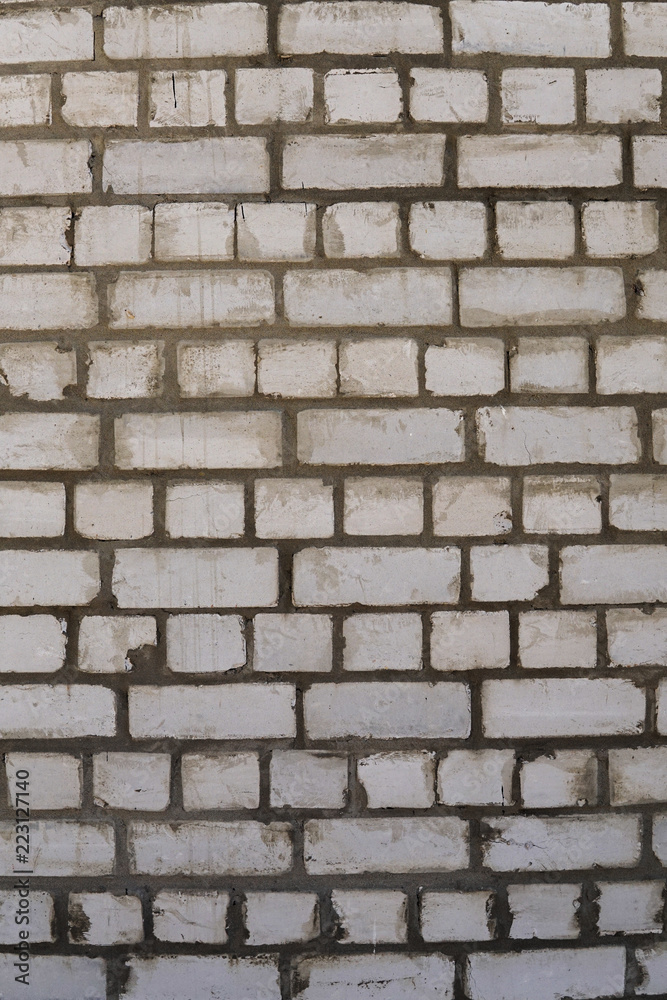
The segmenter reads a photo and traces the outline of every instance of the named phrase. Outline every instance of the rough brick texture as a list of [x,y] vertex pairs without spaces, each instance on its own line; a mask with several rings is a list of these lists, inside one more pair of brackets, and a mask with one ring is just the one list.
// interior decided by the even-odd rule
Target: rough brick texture
[[[544,1000],[667,997],[667,938],[663,904],[667,858],[667,262],[665,248],[667,2],[607,0],[257,0],[5,0],[0,7],[0,998],[11,1000]],[[20,936],[24,878],[30,878],[28,938]],[[27,818],[31,851],[19,858],[16,837]]]

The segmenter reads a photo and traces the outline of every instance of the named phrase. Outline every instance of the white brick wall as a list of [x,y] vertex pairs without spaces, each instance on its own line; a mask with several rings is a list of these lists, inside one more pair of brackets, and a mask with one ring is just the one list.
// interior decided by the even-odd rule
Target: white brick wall
[[[664,261],[666,161],[663,96],[667,9],[657,2],[502,0],[251,0],[90,4],[7,0],[0,14],[0,869],[0,995],[9,1000],[477,1000],[554,1000],[667,995],[663,893],[667,842],[667,567],[667,271]],[[21,863],[15,836],[25,822],[31,846]]]

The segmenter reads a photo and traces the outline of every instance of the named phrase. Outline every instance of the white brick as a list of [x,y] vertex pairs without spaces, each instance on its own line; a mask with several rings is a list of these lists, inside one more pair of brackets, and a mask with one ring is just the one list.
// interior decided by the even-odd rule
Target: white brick
[[198,203],[161,203],[156,205],[154,212],[155,256],[158,260],[171,261],[205,261],[232,260],[234,251],[234,210],[221,202]]
[[579,932],[577,917],[581,889],[580,885],[563,885],[526,884],[522,885],[509,885],[508,890],[508,901],[512,919],[510,937],[514,939],[555,938],[578,938]]
[[[239,875],[276,874],[289,870],[291,866],[291,843],[289,829],[284,823],[267,824],[251,821],[221,822],[194,821],[162,823],[154,822],[134,822],[129,831],[130,871],[149,875],[175,875],[179,876],[217,874]],[[205,988],[201,978],[195,972],[198,990]],[[191,989],[191,977],[188,987],[183,979],[183,990]],[[146,995],[139,991],[135,995],[138,1000]],[[180,994],[175,992],[170,995],[176,1000]],[[219,979],[215,988],[221,988]]]
[[385,122],[390,123],[398,121],[402,110],[402,94],[398,76],[395,70],[387,69],[334,69],[324,75],[325,122],[334,124],[345,123]]
[[662,933],[663,923],[663,895],[664,883],[659,881],[623,883],[598,883],[600,894],[597,900],[599,908],[598,929],[601,936],[620,933],[633,934]]
[[375,397],[395,397],[416,396],[418,392],[418,343],[413,340],[392,337],[383,339],[377,338],[356,341],[348,340],[342,341],[339,348],[340,391],[342,395],[353,395]]
[[[110,823],[82,823],[59,819],[31,820],[30,829],[32,873],[37,877],[75,878],[93,876],[112,875],[114,863],[114,830]],[[14,824],[12,819],[11,825],[7,822],[0,823],[0,870],[3,876],[11,876],[15,863]],[[43,994],[44,1000],[54,994],[50,991]],[[78,731],[71,734],[81,736],[80,725]]]
[[255,481],[255,525],[258,538],[303,538],[332,537],[334,529],[333,487],[315,479],[268,479]]
[[512,508],[510,492],[510,480],[505,478],[446,476],[437,480],[433,487],[433,525],[435,534],[442,536],[464,536],[501,535],[510,531],[512,526]]
[[313,70],[299,67],[280,68],[238,68],[235,73],[236,119],[240,124],[249,125],[265,124],[271,125],[277,122],[304,122],[310,120],[313,103]]
[[[106,987],[106,969],[104,959],[78,956],[32,955],[30,962],[30,975],[29,984],[34,1000],[83,1000],[83,998],[102,996]],[[6,1000],[20,1000],[25,994],[24,983],[17,983],[13,980],[18,971],[13,967],[17,955],[13,952],[7,952],[0,957],[0,967],[3,977]],[[35,940],[32,931],[30,940]]]
[[56,342],[36,342],[19,344],[0,344],[0,385],[7,388],[11,396],[43,401],[63,398],[66,389],[77,382],[76,353],[71,348],[63,348]]
[[75,486],[74,501],[74,518],[75,530],[85,537],[100,539],[138,539],[146,537],[153,533],[153,486],[147,481],[115,482],[98,482],[80,483]]
[[[446,141],[444,136],[425,134],[377,134],[364,136],[349,135],[333,136],[297,136],[286,141],[283,152],[282,184],[287,190],[322,189],[337,191],[357,188],[363,190],[401,187],[438,186],[444,182],[444,158]],[[366,7],[374,0],[361,0]],[[347,6],[357,0],[345,0]]]
[[44,413],[6,413],[0,416],[0,469],[41,470],[93,469],[98,463],[99,418],[88,414]]
[[644,730],[645,700],[644,692],[631,681],[615,678],[587,679],[571,678],[504,680],[486,681],[482,690],[484,733],[489,738],[503,739],[558,736],[636,735]]
[[597,625],[595,613],[571,611],[526,611],[519,614],[519,641],[521,666],[527,669],[569,668],[592,669],[597,665]]
[[657,693],[657,728],[659,733],[664,733],[667,729],[667,723],[665,720],[666,712],[667,696],[665,693],[665,683],[661,680],[658,686]]
[[667,592],[667,552],[662,546],[642,545],[624,545],[573,546],[561,550],[561,599],[564,604],[630,603],[663,601]]
[[201,614],[168,616],[166,628],[167,648],[167,669],[179,673],[211,673],[235,670],[246,664],[246,647],[243,629],[243,619],[238,616]]
[[[26,930],[15,922],[16,913],[22,909],[22,903],[29,899],[29,938],[31,943],[51,942],[53,940],[54,908],[53,898],[50,893],[27,889],[23,885],[20,890],[0,890],[0,944],[15,945],[21,929]],[[16,961],[16,955],[10,956]]]
[[469,693],[466,686],[458,683],[392,682],[371,682],[314,684],[304,695],[304,706],[307,734],[310,739],[332,739],[349,736],[378,739],[428,738],[465,738],[469,735],[470,719]]
[[267,1000],[279,1000],[280,995],[278,967],[275,958],[264,956],[240,959],[235,956],[181,954],[177,956],[156,956],[144,958],[132,957],[130,961],[130,974],[124,989],[128,1000],[146,1000],[150,997],[159,997],[163,1000],[177,1000],[192,989],[193,981],[204,996],[206,992],[214,998],[216,990],[226,996],[255,996]]
[[667,477],[654,475],[619,475],[610,477],[609,517],[612,525],[623,530],[664,530],[667,526]]
[[[612,996],[621,996],[624,990],[625,972],[625,951],[622,947],[610,948],[585,948],[574,950],[527,951],[505,954],[481,953],[469,955],[466,979],[470,1000],[555,1000],[559,997],[574,994],[582,998],[595,998],[602,987]],[[578,6],[597,8],[598,4],[582,4]],[[569,7],[569,3],[555,5]],[[542,7],[541,3],[530,6]]]
[[281,464],[281,414],[269,411],[253,411],[245,413],[237,412],[126,414],[115,421],[116,465],[120,469],[145,468],[179,469],[236,468],[271,468]]
[[253,394],[255,383],[255,359],[253,343],[249,341],[225,341],[212,343],[204,342],[180,342],[177,349],[178,378],[181,395],[190,398],[204,397],[249,396]]
[[15,795],[21,794],[17,772],[29,771],[29,789],[23,801],[29,800],[29,809],[34,810],[48,810],[77,809],[81,807],[82,785],[82,764],[80,758],[71,755],[58,753],[23,753],[11,751],[5,755],[5,760],[8,789],[8,803],[12,811],[19,802]]
[[665,158],[665,144],[663,136],[646,135],[634,137],[632,147],[634,167],[634,183],[637,188],[646,188],[663,187],[667,177],[664,166]]
[[385,953],[376,955],[364,954],[343,956],[317,957],[301,959],[296,966],[297,981],[309,984],[303,990],[303,1000],[326,1000],[335,996],[365,995],[370,1000],[379,1000],[384,996],[395,996],[405,1000],[449,1000],[453,995],[454,964],[452,960],[444,956],[432,954],[422,955]]
[[574,70],[569,68],[554,69],[503,69],[501,80],[502,116],[503,123],[531,123],[545,125],[565,124],[574,122],[576,117],[575,100],[575,81]]
[[83,207],[76,216],[75,227],[74,260],[79,265],[91,266],[119,263],[143,263],[149,260],[151,253],[151,237],[152,213],[142,206],[119,205],[102,207],[98,206]]
[[87,329],[97,324],[97,300],[94,289],[94,278],[88,274],[65,274],[51,273],[29,274],[10,273],[0,275],[0,296],[1,322],[5,330],[52,330],[64,327],[72,330]]
[[484,0],[473,2],[466,0],[454,0],[451,9],[453,39],[452,44],[454,54],[468,54],[496,52],[506,55],[517,55],[562,58],[604,58],[610,54],[609,10],[595,3],[574,5],[565,3],[547,4],[539,2],[512,3],[509,8],[504,0]]
[[337,372],[336,368],[337,354],[336,344],[332,341],[263,340],[258,342],[258,391],[265,395],[300,398],[335,396],[337,391]]
[[431,664],[435,670],[454,671],[485,668],[502,669],[509,666],[510,651],[509,618],[507,611],[482,612],[478,611],[455,611],[451,612],[437,612],[432,615]]
[[[1,265],[64,265],[70,261],[71,251],[65,235],[71,220],[71,211],[67,208],[41,207],[11,207],[0,210],[0,261]],[[0,77],[0,102],[2,99],[1,93],[3,77]]]
[[421,533],[423,526],[423,488],[420,480],[389,478],[365,478],[361,479],[346,479],[344,486],[344,531],[350,535],[413,535]]
[[174,608],[212,608],[254,606],[274,606],[278,596],[278,570],[276,549],[263,548],[145,549],[117,549],[112,584],[120,608],[147,607]]
[[415,121],[426,122],[477,122],[482,123],[487,121],[488,112],[487,77],[482,71],[473,70],[414,67],[410,71],[410,115]]
[[348,770],[346,757],[333,755],[324,751],[309,751],[290,750],[272,752],[270,768],[270,803],[272,808],[313,809],[328,809],[339,810],[343,808],[347,799]]
[[163,343],[146,341],[132,344],[121,342],[93,342],[88,345],[88,370],[86,394],[89,398],[116,399],[151,397],[161,395],[164,372]]
[[237,207],[236,218],[239,259],[252,261],[303,260],[311,259],[315,253],[316,205],[278,203],[266,204],[246,202]]
[[169,805],[170,755],[162,753],[98,753],[93,756],[93,788],[95,805],[111,809],[161,811]]
[[521,789],[523,806],[529,809],[538,809],[560,807],[592,806],[597,804],[597,761],[592,751],[582,750],[558,750],[531,760],[524,760],[521,770]]
[[601,528],[601,513],[600,482],[595,476],[541,476],[525,478],[523,486],[523,517],[524,529],[527,533],[552,534],[586,534],[599,532]]
[[354,55],[366,54],[377,55],[398,51],[410,54],[441,53],[443,41],[443,31],[438,7],[399,2],[389,5],[382,2],[347,0],[345,2],[309,2],[284,5],[280,10],[278,33],[278,47],[281,55],[312,54],[323,52]]
[[65,496],[64,485],[60,483],[27,483],[2,481],[0,485],[0,537],[53,537],[63,534],[65,526]]
[[492,936],[492,922],[489,914],[493,896],[488,892],[423,892],[420,901],[420,922],[422,936],[425,942],[490,940]]
[[197,538],[239,538],[243,536],[245,519],[244,500],[244,489],[242,484],[210,481],[205,483],[185,482],[173,483],[167,486],[165,528],[170,538],[192,537]]
[[200,5],[181,5],[169,7],[109,7],[104,12],[104,52],[111,59],[169,59],[259,55],[267,50],[266,23],[266,8],[256,3],[229,2]]
[[130,652],[147,645],[155,646],[157,642],[157,628],[155,619],[147,616],[119,616],[115,617],[95,616],[87,616],[82,619],[79,630],[78,669],[90,673],[123,673],[131,670],[133,666]]
[[[483,847],[483,865],[495,871],[551,871],[582,870],[593,867],[608,868],[631,868],[638,863],[640,852],[640,820],[636,815],[600,815],[539,817],[526,816],[487,818],[488,830],[488,844]],[[527,1000],[535,995],[534,987],[524,995]],[[591,997],[595,997],[599,987],[599,980]],[[498,996],[497,989],[489,998]]]
[[659,122],[662,91],[662,80],[660,69],[643,68],[634,68],[591,70],[586,70],[586,110],[587,120],[594,122],[617,123],[641,121]]
[[387,808],[430,809],[435,803],[435,755],[431,752],[421,751],[395,751],[358,758],[357,763],[357,778],[366,796],[367,809]]
[[274,318],[274,298],[272,277],[268,273],[260,271],[172,272],[121,273],[109,290],[109,304],[112,327],[128,329],[151,327],[181,328],[185,326],[202,327],[258,326],[264,323],[272,323]]
[[138,111],[138,72],[73,72],[64,74],[62,78],[62,90],[63,98],[62,115],[65,122],[71,125],[89,127],[136,126]]
[[[636,989],[637,995],[644,995],[667,989],[667,947],[662,943],[653,948],[637,948],[635,954],[641,977],[641,983]],[[649,5],[655,8],[660,7],[657,3]],[[633,7],[640,6],[633,3]],[[642,6],[647,6],[643,2]]]
[[653,816],[653,852],[660,863],[664,866],[667,855],[667,816],[658,814]]
[[107,892],[69,893],[69,941],[75,943],[102,946],[132,944],[143,940],[143,925],[141,901],[138,896],[130,895],[115,896]]
[[68,10],[31,9],[11,15],[4,13],[0,43],[0,64],[52,62],[75,60],[89,60],[93,58],[93,22],[91,12],[77,8]]
[[601,337],[598,342],[596,354],[597,368],[597,391],[602,394],[631,393],[661,393],[667,391],[667,345],[664,336],[635,336],[633,337]]
[[460,558],[459,549],[444,547],[437,548],[379,547],[340,548],[323,547],[303,549],[294,556],[293,600],[296,606],[343,606],[355,604],[383,606],[435,603],[456,603],[458,598]]
[[337,928],[337,939],[343,943],[366,944],[401,944],[407,942],[407,897],[404,893],[395,891],[359,891],[333,890],[331,897]]
[[519,337],[515,353],[510,350],[510,383],[513,392],[569,393],[588,393],[588,375],[589,343],[582,337]]
[[3,75],[0,79],[0,127],[9,127],[25,125],[51,125],[51,77],[47,74],[30,74],[28,75]]
[[610,662],[612,666],[624,666],[667,665],[667,610],[659,608],[641,609],[627,608],[617,608],[606,611],[607,632]]
[[[114,194],[222,194],[235,192],[260,193],[268,191],[268,156],[264,138],[248,137],[216,137],[193,139],[185,141],[149,141],[121,140],[109,142],[104,155],[103,187],[105,191],[113,190]],[[150,8],[137,8],[144,12]]]
[[319,935],[319,920],[318,897],[313,893],[247,892],[244,907],[245,924],[248,932],[246,943],[250,945],[277,944],[310,940]]
[[439,762],[437,790],[439,803],[450,806],[475,805],[509,805],[513,802],[512,789],[512,778],[514,763],[514,752],[510,750],[484,750],[480,751],[452,750]]
[[156,895],[152,906],[154,935],[157,940],[184,943],[224,944],[227,939],[225,922],[229,898],[227,893],[216,891],[201,892],[161,891]]
[[224,126],[226,122],[225,90],[227,75],[224,70],[200,70],[196,71],[152,72],[150,79],[150,98],[149,123],[151,127],[191,127]]
[[91,152],[90,142],[83,140],[23,140],[0,142],[0,195],[21,196],[52,194],[72,194],[87,193],[92,190],[92,176],[88,163]]
[[653,412],[653,448],[655,460],[661,464],[667,464],[667,410],[657,410]]
[[459,279],[461,321],[463,325],[472,327],[528,325],[535,326],[569,325],[578,323],[593,324],[623,319],[626,311],[625,295],[621,270],[614,268],[551,268],[528,267],[524,268],[484,268],[464,270]]
[[387,614],[357,613],[345,619],[343,625],[344,649],[343,668],[348,671],[391,670],[419,670],[422,666],[422,632],[420,616],[416,614]]
[[130,732],[134,738],[161,738],[165,737],[203,739],[252,739],[293,738],[295,734],[294,707],[294,688],[287,684],[237,684],[230,686],[202,686],[178,685],[153,687],[138,686],[130,690]]
[[429,346],[426,350],[426,390],[436,395],[452,396],[465,395],[494,395],[505,388],[505,347],[502,340],[491,338],[450,338],[441,346]]
[[309,464],[353,465],[428,464],[462,461],[464,450],[462,414],[458,411],[436,408],[414,409],[343,410],[303,410],[297,416],[297,448],[299,461]]
[[582,214],[583,235],[587,253],[592,257],[633,257],[649,254],[658,249],[659,238],[658,225],[659,221],[657,207],[654,202],[637,201],[639,202],[589,202],[584,204]]
[[486,206],[480,202],[442,202],[415,203],[410,207],[409,222],[409,232],[411,249],[420,257],[428,259],[468,259],[482,257],[486,249],[487,239],[487,219]]
[[285,314],[290,326],[402,326],[447,325],[451,322],[451,276],[448,268],[389,268],[357,272],[350,270],[336,270],[288,272],[284,280]]
[[330,257],[359,258],[374,257],[398,257],[400,250],[400,222],[397,202],[342,202],[326,207],[322,215],[322,225],[325,256]]
[[667,12],[660,2],[643,2],[641,3],[622,3],[624,47],[627,54],[654,57],[664,56],[667,52]]
[[50,615],[32,614],[28,616],[7,614],[0,617],[0,646],[3,652],[0,669],[4,673],[51,673],[60,669],[64,664],[66,644],[66,628],[65,623]]
[[620,749],[609,749],[609,760],[610,801],[613,806],[662,802],[667,801],[667,748],[659,746],[650,748]]
[[329,672],[332,668],[332,621],[329,615],[289,613],[285,614],[257,614],[254,619],[254,642],[253,671],[258,672],[291,672],[295,671],[318,672]]
[[472,597],[474,601],[524,601],[533,599],[548,583],[548,551],[546,546],[538,545],[519,544],[517,545],[499,545],[475,546],[471,549],[470,566]]
[[467,824],[456,817],[333,819],[310,820],[306,822],[304,853],[307,874],[317,875],[343,874],[348,875],[376,872],[419,872],[452,871],[466,866],[468,855],[468,835]]
[[181,772],[183,792],[183,805],[185,810],[204,810],[255,809],[259,806],[260,784],[259,762],[257,753],[220,754],[216,753],[184,754],[181,764]]
[[574,207],[567,202],[501,202],[496,203],[496,222],[498,246],[501,256],[506,259],[538,258],[551,259],[565,259],[574,255],[575,243]]
[[638,461],[641,453],[635,410],[627,407],[509,407],[483,408],[477,411],[478,436],[484,460],[492,464],[517,466],[552,463],[589,463],[624,464]]
[[79,606],[87,604],[95,598],[100,588],[99,563],[97,553],[83,551],[25,550],[9,550],[0,553],[0,606],[14,607],[48,605],[65,606],[70,605]]
[[[479,187],[518,188],[608,187],[618,185],[622,179],[621,146],[617,136],[560,134],[536,135],[522,134],[498,136],[461,136],[458,145],[458,183],[461,188]],[[580,3],[575,9],[583,9]]]

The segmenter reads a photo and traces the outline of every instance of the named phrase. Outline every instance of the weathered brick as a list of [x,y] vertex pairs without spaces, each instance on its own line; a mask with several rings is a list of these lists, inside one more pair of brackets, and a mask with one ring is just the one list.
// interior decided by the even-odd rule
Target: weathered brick
[[203,6],[185,4],[171,7],[108,7],[104,12],[104,52],[110,59],[180,59],[228,56],[256,56],[267,50],[266,19],[266,8],[256,3],[232,2],[207,4]]
[[603,58],[610,55],[610,32],[608,7],[595,3],[586,3],[575,5],[563,3],[547,4],[536,2],[512,2],[510,6],[497,0],[482,0],[474,3],[469,0],[453,0],[451,7],[453,52],[458,55],[495,52],[505,55],[536,56],[547,58]]

